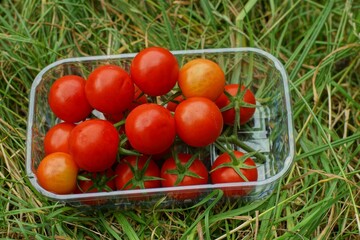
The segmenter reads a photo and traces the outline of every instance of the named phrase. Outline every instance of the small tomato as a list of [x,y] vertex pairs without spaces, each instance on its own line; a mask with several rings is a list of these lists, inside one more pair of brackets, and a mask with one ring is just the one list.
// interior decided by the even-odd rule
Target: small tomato
[[73,192],[76,188],[76,184],[78,171],[78,167],[73,159],[71,155],[61,152],[56,152],[48,155],[41,161],[36,171],[36,175],[39,185],[48,191],[58,194],[69,194]]

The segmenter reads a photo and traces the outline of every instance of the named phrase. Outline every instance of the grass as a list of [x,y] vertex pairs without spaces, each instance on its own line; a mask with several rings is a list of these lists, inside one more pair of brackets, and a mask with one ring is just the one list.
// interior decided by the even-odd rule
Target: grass
[[[0,5],[0,221],[0,238],[17,239],[242,239],[359,239],[360,223],[360,47],[360,4],[352,0],[306,1],[232,1],[228,0],[208,1],[124,1],[69,1],[1,0]],[[164,46],[172,50],[245,46],[253,46],[267,50],[282,61],[289,73],[296,138],[296,152],[295,163],[274,194],[265,201],[244,206],[229,203],[221,206],[200,203],[187,209],[162,209],[111,211],[96,212],[84,215],[75,208],[47,200],[34,190],[26,177],[24,162],[25,158],[26,123],[29,101],[28,96],[32,81],[42,68],[59,59],[78,56],[113,54],[136,52],[145,47],[154,45]]]

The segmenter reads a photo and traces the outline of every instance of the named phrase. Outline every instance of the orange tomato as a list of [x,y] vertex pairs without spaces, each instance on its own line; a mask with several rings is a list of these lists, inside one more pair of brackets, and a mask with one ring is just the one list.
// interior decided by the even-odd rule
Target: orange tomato
[[39,183],[41,187],[48,191],[58,194],[69,194],[73,192],[76,188],[77,177],[78,171],[78,167],[75,163],[73,159],[69,154],[61,152],[56,152],[48,155],[41,161],[37,169],[36,174]]
[[194,97],[205,97],[213,101],[217,99],[224,90],[225,82],[225,75],[223,71],[218,64],[210,60],[204,59],[195,59],[188,62],[180,69],[178,83],[183,95],[187,98]]

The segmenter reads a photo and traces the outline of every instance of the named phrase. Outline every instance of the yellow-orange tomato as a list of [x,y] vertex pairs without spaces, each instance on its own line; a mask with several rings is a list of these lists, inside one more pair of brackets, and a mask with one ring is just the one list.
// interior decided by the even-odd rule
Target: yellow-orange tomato
[[223,71],[218,64],[210,60],[204,59],[195,59],[188,62],[180,69],[178,83],[183,95],[187,98],[194,97],[205,97],[213,101],[217,99],[224,90],[225,82],[225,76]]
[[48,191],[58,194],[69,194],[73,192],[76,188],[76,184],[78,171],[78,167],[75,163],[73,159],[69,154],[61,152],[56,152],[48,155],[41,161],[36,172],[37,179],[41,187]]

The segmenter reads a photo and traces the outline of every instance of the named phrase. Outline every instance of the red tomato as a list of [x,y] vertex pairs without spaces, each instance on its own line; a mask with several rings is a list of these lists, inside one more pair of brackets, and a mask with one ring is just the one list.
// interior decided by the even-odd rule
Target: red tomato
[[62,122],[52,127],[46,134],[44,138],[44,145],[45,155],[47,155],[54,152],[62,152],[69,153],[68,146],[68,142],[70,134],[72,130],[76,125],[72,123],[70,123]]
[[113,170],[111,169],[107,169],[106,171],[102,172],[83,173],[82,176],[83,176],[89,179],[90,180],[79,180],[78,183],[78,193],[99,192],[108,192],[116,189],[115,182],[115,177],[114,179],[115,174]]
[[72,131],[69,140],[69,151],[77,164],[82,169],[91,172],[101,172],[111,167],[115,163],[118,150],[119,140],[119,135],[117,129],[109,122],[105,120],[95,119],[91,119],[78,124]]
[[114,65],[105,65],[97,68],[92,72],[90,74],[86,82],[85,90],[87,99],[92,106],[96,109],[104,113],[109,114],[115,114],[120,113],[127,109],[131,104],[134,98],[134,85],[128,74],[125,70],[118,66]]
[[[245,182],[246,180],[241,177],[232,167],[225,166],[223,167],[218,167],[222,164],[227,163],[233,163],[235,167],[236,163],[235,164],[228,153],[223,153],[216,159],[211,168],[210,174],[212,183],[216,184],[219,183]],[[250,158],[248,158],[242,163],[243,167],[237,166],[242,173],[247,179],[249,181],[257,181],[258,175],[258,171],[257,171],[255,162]],[[224,190],[224,194],[228,196],[233,195],[244,195],[248,193],[251,189],[246,189],[238,189]],[[244,153],[235,150],[234,153],[237,159],[245,155]],[[255,168],[246,168],[250,166]]]
[[142,153],[150,155],[161,153],[168,149],[171,146],[175,139],[176,134],[175,127],[175,122],[173,117],[167,109],[159,105],[150,103],[140,105],[131,111],[125,121],[125,132],[132,147]]
[[60,78],[55,81],[52,85],[49,92],[48,99],[49,104],[51,109],[57,117],[67,122],[75,123],[84,120],[91,112],[93,110],[86,97],[85,92],[85,87],[86,81],[82,77],[74,75],[68,75]]
[[158,96],[163,95],[170,91],[175,85],[178,79],[178,75],[179,69],[177,60],[173,54],[166,49],[158,47],[149,47],[139,52],[134,58],[132,62],[130,70],[131,74],[131,77],[137,86],[146,94],[150,96]]
[[218,107],[210,100],[206,98],[200,97],[192,97],[181,102],[177,107],[175,111],[175,118],[176,130],[179,137],[187,144],[191,146],[197,147],[201,147],[206,146],[214,142],[220,135],[222,131],[223,125],[223,121],[221,113]]
[[116,177],[115,180],[117,190],[131,189],[156,188],[161,186],[159,177],[160,175],[160,171],[156,163],[147,156],[139,156],[141,157],[133,156],[128,156],[123,159],[120,162],[117,166],[115,170]]
[[[239,124],[242,125],[248,122],[254,114],[256,109],[255,107],[247,107],[241,106],[242,103],[246,103],[256,105],[256,100],[254,94],[248,89],[245,90],[245,86],[242,86],[238,94],[239,84],[230,84],[225,86],[225,91],[235,98],[230,100],[225,93],[222,93],[219,98],[215,102],[220,109],[228,105],[232,102],[236,105],[235,101],[240,106],[239,117]],[[224,123],[230,125],[234,125],[236,113],[235,108],[230,109],[222,112]]]
[[224,73],[218,64],[210,60],[204,59],[195,59],[188,62],[180,69],[179,74],[179,78],[178,82],[183,95],[187,98],[194,97],[204,97],[208,98],[214,102],[220,95],[223,92],[225,84],[225,77]]
[[39,185],[48,191],[58,194],[70,194],[75,190],[78,171],[78,167],[71,156],[69,154],[60,152],[56,152],[48,155],[41,161],[36,171],[36,174]]
[[[172,157],[166,159],[162,166],[160,176],[163,180],[161,182],[163,187],[182,186],[197,185],[204,184],[208,183],[208,172],[205,166],[201,160],[197,158],[194,158],[193,162],[188,162],[192,159],[193,155],[187,154],[177,154],[178,162]],[[179,199],[194,198],[200,194],[195,190],[193,190],[188,192],[172,193],[169,195],[175,198]],[[187,164],[191,164],[188,167]]]
[[176,97],[175,96],[174,100],[168,102],[166,106],[167,109],[172,112],[175,112],[176,107],[177,109],[178,104],[184,100],[184,97],[181,95],[180,95]]

